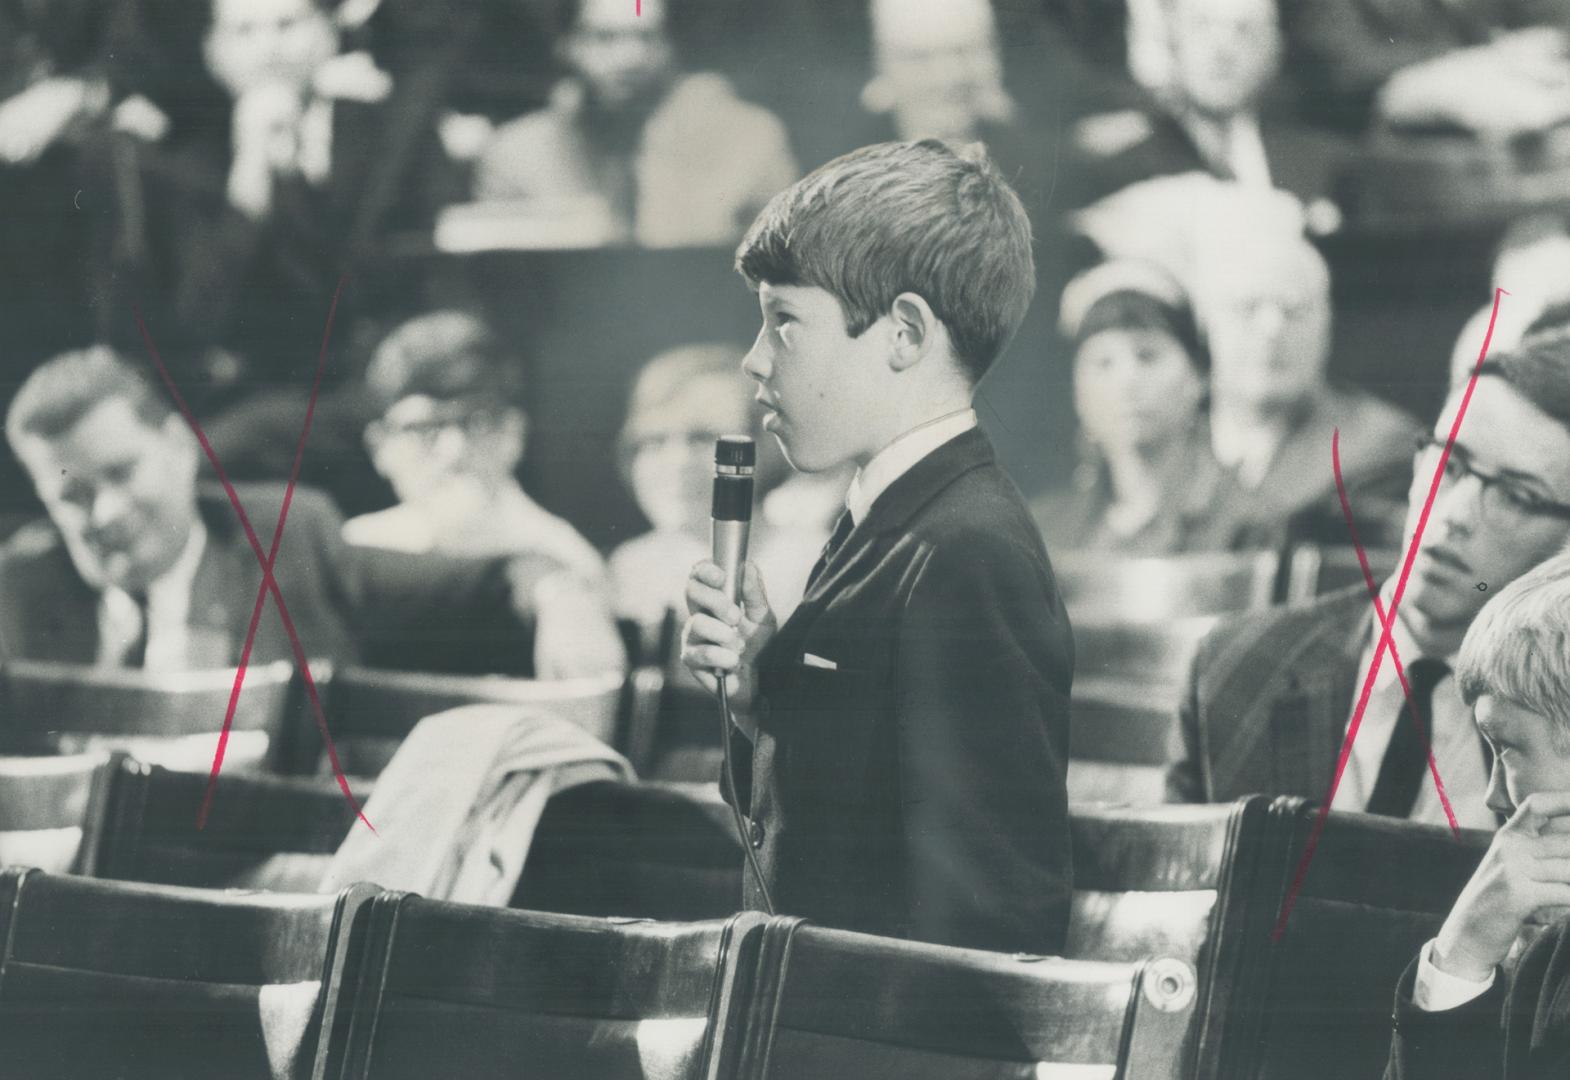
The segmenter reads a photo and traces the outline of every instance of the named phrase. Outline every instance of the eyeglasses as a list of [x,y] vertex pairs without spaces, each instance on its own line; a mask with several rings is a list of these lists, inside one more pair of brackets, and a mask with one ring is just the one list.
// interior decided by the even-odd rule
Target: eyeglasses
[[[1532,489],[1521,479],[1481,471],[1474,466],[1470,454],[1461,445],[1454,445],[1445,463],[1445,477],[1452,482],[1458,482],[1467,476],[1477,477],[1480,485],[1480,503],[1484,514],[1489,516],[1550,517],[1570,521],[1570,504],[1556,501]],[[1419,437],[1417,445],[1418,471],[1431,470],[1446,444],[1430,435]]]
[[496,409],[464,403],[453,403],[435,408],[427,414],[416,418],[381,419],[375,422],[383,438],[402,438],[428,446],[433,445],[444,430],[457,429],[469,436],[484,434],[496,426],[499,414]]

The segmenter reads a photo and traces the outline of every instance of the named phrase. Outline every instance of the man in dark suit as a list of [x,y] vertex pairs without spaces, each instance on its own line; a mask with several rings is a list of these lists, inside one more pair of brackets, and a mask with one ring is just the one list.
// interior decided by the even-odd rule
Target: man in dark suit
[[[794,467],[811,472],[858,465],[842,516],[794,615],[778,626],[755,565],[745,567],[740,607],[725,596],[718,566],[700,562],[689,583],[684,661],[711,689],[715,671],[729,674],[742,730],[737,797],[750,815],[750,838],[777,909],[843,928],[964,946],[1051,954],[1063,946],[1071,881],[1065,778],[1073,639],[1048,561],[1022,498],[998,466],[969,406],[975,383],[1016,330],[1035,285],[1024,207],[982,153],[927,141],[873,145],[832,162],[771,201],[738,250],[738,268],[758,293],[765,323],[742,368],[757,381],[766,421]],[[748,878],[746,902],[761,906],[759,884]]]
[[[184,422],[138,370],[103,348],[57,356],[34,373],[19,391],[7,416],[6,436],[34,482],[51,520],[25,527],[0,552],[0,652],[8,656],[175,670],[230,665],[238,660],[261,579],[260,564],[223,491],[197,488],[199,449]],[[294,493],[274,572],[307,658],[408,667],[571,675],[615,669],[622,657],[607,614],[584,604],[557,564],[544,561],[463,560],[351,547],[341,539],[342,520],[323,496],[302,488]],[[286,493],[281,485],[243,485],[237,492],[261,544],[268,546]],[[250,661],[296,659],[274,601],[268,599]]]
[[1394,545],[1405,515],[1405,495],[1412,476],[1411,452],[1422,429],[1413,417],[1375,395],[1330,379],[1332,301],[1329,269],[1320,253],[1296,230],[1266,217],[1267,203],[1232,205],[1198,234],[1195,253],[1195,303],[1211,354],[1211,441],[1218,460],[1233,470],[1241,493],[1238,510],[1257,533],[1286,533],[1288,539],[1340,540],[1346,536],[1330,458],[1331,435],[1339,428],[1343,478],[1360,517],[1360,537],[1371,546]]
[[[1432,736],[1433,760],[1461,825],[1490,828],[1496,823],[1485,799],[1489,763],[1453,674],[1460,642],[1486,598],[1559,550],[1570,540],[1570,322],[1560,322],[1531,335],[1517,350],[1485,364],[1457,437],[1402,599],[1392,638],[1404,665],[1423,730]],[[1247,616],[1212,632],[1198,651],[1180,713],[1181,750],[1168,775],[1168,796],[1175,801],[1227,801],[1250,792],[1325,798],[1337,756],[1379,636],[1366,589],[1360,586],[1305,605]],[[1387,654],[1332,806],[1440,823],[1447,820],[1428,772],[1424,741]],[[1453,392],[1416,458],[1402,545],[1409,545],[1464,392]],[[1387,611],[1395,582],[1382,588]]]
[[[1488,803],[1508,818],[1433,940],[1425,945],[1399,981],[1395,999],[1394,1034],[1387,1078],[1401,1080],[1448,1077],[1556,1080],[1570,1074],[1570,890],[1570,654],[1570,555],[1561,555],[1523,576],[1489,602],[1467,633],[1458,658],[1458,678],[1482,734],[1496,751]],[[1526,950],[1508,981],[1499,971],[1519,938]]]

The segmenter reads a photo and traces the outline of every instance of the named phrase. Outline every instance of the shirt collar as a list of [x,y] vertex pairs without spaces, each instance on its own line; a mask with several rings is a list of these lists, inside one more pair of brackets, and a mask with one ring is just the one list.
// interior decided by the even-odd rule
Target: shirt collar
[[898,436],[878,452],[851,480],[845,502],[854,524],[859,525],[866,517],[873,503],[897,479],[939,447],[976,426],[978,422],[974,409],[967,407],[924,422]]
[[207,541],[207,528],[198,517],[195,521],[184,549],[170,569],[148,586],[147,597],[149,609],[178,610],[188,607],[193,584]]
[[[1399,611],[1391,635],[1391,643],[1400,657],[1403,668],[1408,668],[1415,661],[1426,656],[1420,648],[1407,627]],[[1370,609],[1370,625],[1368,641],[1365,651],[1364,672],[1371,661],[1380,637],[1379,621]],[[1375,684],[1382,686],[1398,679],[1388,651]],[[1392,579],[1381,587],[1381,604],[1388,613],[1395,585]],[[1456,666],[1457,652],[1446,656],[1433,656],[1427,658],[1444,661],[1453,676]]]

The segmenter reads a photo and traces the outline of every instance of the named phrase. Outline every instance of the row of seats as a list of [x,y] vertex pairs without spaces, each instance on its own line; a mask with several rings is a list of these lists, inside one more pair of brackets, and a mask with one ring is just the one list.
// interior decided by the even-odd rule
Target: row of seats
[[[1162,802],[1165,768],[1176,746],[1175,718],[1194,654],[1202,638],[1226,615],[1259,610],[1281,601],[1296,602],[1364,581],[1355,550],[1298,544],[1285,552],[1205,553],[1155,558],[1110,559],[1077,553],[1054,556],[1054,568],[1073,623],[1076,656],[1069,770],[1069,793],[1073,801],[1152,805]],[[1369,552],[1370,566],[1377,580],[1395,564],[1395,552]]]
[[[161,673],[32,660],[10,660],[0,670],[0,752],[50,753],[123,748],[150,760],[177,761],[206,770],[228,707],[234,681],[233,669]],[[665,679],[657,667],[637,667],[630,675],[551,681],[494,676],[463,676],[353,668],[335,672],[325,663],[312,665],[312,679],[345,773],[374,777],[419,719],[461,705],[483,703],[536,705],[571,720],[626,754],[640,770],[648,764]],[[234,713],[226,769],[264,768],[278,773],[311,773],[329,768],[304,681],[288,661],[249,668]]]
[[[1253,797],[1230,805],[1127,808],[1076,806],[1072,813],[1075,885],[1066,957],[1127,964],[1166,956],[1186,966],[1197,1004],[1176,1031],[1183,1076],[1233,1076],[1283,1080],[1330,1075],[1376,1075],[1387,1041],[1391,992],[1400,970],[1438,925],[1487,846],[1486,833],[1462,833],[1359,814],[1332,814],[1282,936],[1272,934],[1317,810],[1300,799]],[[741,858],[723,807],[711,786],[604,782],[571,789],[550,799],[512,902],[518,907],[580,915],[688,921],[726,917],[739,906]],[[205,777],[120,761],[102,780],[110,824],[75,867],[101,876],[184,886],[313,889],[353,820],[335,784],[326,778],[227,776],[204,830],[193,822]]]
[[602,919],[445,903],[359,884],[333,896],[234,893],[99,881],[14,868],[0,878],[0,1036],[9,1072],[36,1078],[317,1077],[361,1080],[509,1074],[664,1080],[792,1080],[823,1077],[1177,1078],[1176,1036],[1194,1006],[1191,983],[1171,974],[1174,963],[1102,963],[1008,955],[883,939],[749,913],[696,922]]

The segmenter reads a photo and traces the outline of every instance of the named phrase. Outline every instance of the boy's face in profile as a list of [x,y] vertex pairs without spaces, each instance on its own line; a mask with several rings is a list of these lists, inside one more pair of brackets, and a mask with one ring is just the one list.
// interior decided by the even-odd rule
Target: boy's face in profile
[[1474,704],[1474,716],[1479,729],[1494,751],[1494,759],[1487,799],[1490,809],[1508,815],[1531,794],[1563,791],[1570,787],[1570,747],[1555,731],[1556,721],[1522,705],[1490,694],[1485,694]]
[[864,464],[878,448],[879,407],[887,402],[883,381],[890,373],[881,321],[854,339],[847,331],[844,312],[834,294],[814,286],[784,286],[761,283],[758,292],[764,322],[742,368],[759,386],[756,398],[765,408],[763,427],[776,437],[792,467],[805,472],[824,471],[849,462]]

